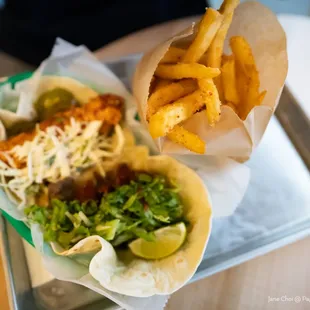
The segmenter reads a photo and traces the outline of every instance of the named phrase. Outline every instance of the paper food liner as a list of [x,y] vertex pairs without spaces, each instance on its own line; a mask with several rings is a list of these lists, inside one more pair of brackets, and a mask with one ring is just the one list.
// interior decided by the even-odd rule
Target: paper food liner
[[[204,111],[197,113],[184,123],[185,128],[198,135],[206,142],[205,155],[214,155],[232,157],[242,161],[247,160],[260,141],[265,131],[269,121],[277,106],[287,73],[288,66],[285,34],[275,15],[269,9],[257,2],[245,2],[237,7],[225,43],[225,53],[231,54],[228,48],[229,38],[236,35],[244,36],[252,48],[260,76],[260,90],[268,90],[261,106],[256,106],[249,114],[246,120],[242,121],[229,106],[222,105],[220,121],[213,127],[209,125]],[[133,93],[137,100],[140,117],[147,129],[146,113],[150,82],[159,62],[167,51],[170,45],[187,47],[193,39],[196,28],[194,23],[191,27],[163,43],[144,55],[136,70],[133,85]],[[155,140],[158,150],[166,154],[194,154],[188,150],[164,137]]]
[[[6,107],[7,101],[13,101],[11,112],[13,117],[32,118],[32,105],[40,77],[44,75],[56,75],[72,77],[100,92],[112,92],[124,97],[126,101],[126,121],[133,132],[138,143],[147,145],[153,153],[157,153],[153,141],[148,133],[139,122],[135,121],[136,107],[133,98],[122,83],[108,68],[103,65],[83,46],[76,47],[65,41],[58,39],[50,57],[42,63],[31,79],[16,84],[15,91],[6,86],[0,89],[0,107]],[[212,158],[200,157],[184,156],[180,158],[174,156],[179,160],[194,169],[204,181],[212,202],[212,212],[215,217],[231,215],[243,197],[249,182],[250,176],[249,168],[230,159],[217,157]],[[48,244],[43,243],[42,232],[37,225],[32,225],[32,236],[37,249],[41,252],[44,259],[44,265],[49,272],[58,279],[73,282],[87,287],[107,297],[126,309],[134,310],[145,309],[153,310],[163,309],[169,296],[155,296],[147,298],[136,298],[114,293],[102,287],[91,275],[83,260],[77,261],[70,258],[55,255]],[[23,212],[17,209],[15,205],[9,201],[2,189],[0,189],[0,207],[17,220],[26,220]],[[5,139],[5,130],[1,120],[0,129],[1,139]],[[3,116],[0,114],[0,121]]]

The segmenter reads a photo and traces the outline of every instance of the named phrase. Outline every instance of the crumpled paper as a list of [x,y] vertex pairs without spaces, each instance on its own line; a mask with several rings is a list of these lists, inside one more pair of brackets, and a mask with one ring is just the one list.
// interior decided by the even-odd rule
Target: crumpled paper
[[[275,15],[269,9],[257,2],[245,2],[237,7],[226,41],[225,53],[231,54],[228,48],[229,37],[236,35],[244,36],[252,47],[258,69],[260,74],[261,90],[268,90],[262,105],[254,108],[249,114],[246,120],[242,121],[236,113],[229,106],[222,106],[220,121],[213,127],[209,126],[204,110],[197,113],[184,123],[185,128],[198,135],[206,142],[205,155],[223,156],[235,158],[241,161],[247,160],[260,141],[273,114],[278,104],[288,69],[285,34]],[[137,100],[140,117],[147,129],[146,113],[150,82],[159,62],[171,45],[186,47],[190,44],[197,29],[194,23],[192,26],[146,53],[138,65],[134,78],[133,93]],[[154,140],[160,152],[166,154],[193,154],[188,150],[164,137]],[[195,155],[200,158],[204,155]]]
[[[126,117],[127,123],[134,133],[138,143],[146,144],[156,154],[156,148],[148,132],[135,120],[136,108],[133,97],[129,93],[121,82],[108,68],[103,65],[83,46],[76,47],[65,41],[58,39],[50,57],[42,63],[31,79],[18,84],[16,89],[20,92],[20,98],[28,97],[28,102],[20,101],[25,107],[24,111],[31,111],[32,97],[41,75],[47,74],[68,76],[73,77],[101,92],[113,92],[122,96],[126,99]],[[225,216],[231,214],[235,209],[244,195],[250,178],[250,171],[246,166],[229,159],[221,158],[204,158],[200,162],[197,157],[188,156],[180,159],[194,169],[202,177],[211,198],[214,216]],[[67,257],[61,257],[54,254],[49,245],[43,243],[42,233],[37,224],[31,227],[34,242],[36,247],[43,255],[45,268],[58,279],[81,284],[107,297],[126,309],[133,310],[146,309],[153,310],[162,309],[168,300],[168,296],[155,296],[147,298],[135,298],[111,292],[103,288],[90,274],[86,265],[89,259],[77,261]],[[0,207],[16,219],[25,220],[24,214],[8,201],[3,191],[0,189]],[[22,113],[18,116],[26,117]]]

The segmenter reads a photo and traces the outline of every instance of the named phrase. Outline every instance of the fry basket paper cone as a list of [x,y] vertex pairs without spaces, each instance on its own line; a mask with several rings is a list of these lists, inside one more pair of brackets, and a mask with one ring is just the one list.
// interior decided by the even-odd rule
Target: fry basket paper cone
[[[229,38],[236,35],[244,36],[252,48],[260,76],[260,90],[267,90],[267,94],[261,106],[256,106],[249,114],[246,120],[242,121],[229,106],[221,106],[221,120],[213,127],[209,126],[204,111],[197,113],[184,123],[185,128],[200,136],[206,143],[205,155],[215,155],[236,158],[241,161],[247,160],[260,141],[277,106],[287,73],[288,66],[285,33],[276,17],[268,8],[257,2],[245,2],[237,7],[225,44],[225,53],[229,52],[228,45]],[[192,26],[151,50],[144,56],[138,65],[135,74],[133,84],[133,92],[137,101],[139,114],[145,126],[147,126],[146,113],[150,82],[159,62],[170,46],[187,47],[193,39],[196,29],[194,22]],[[160,152],[167,154],[193,154],[188,150],[172,142],[168,138],[163,137],[154,140]]]

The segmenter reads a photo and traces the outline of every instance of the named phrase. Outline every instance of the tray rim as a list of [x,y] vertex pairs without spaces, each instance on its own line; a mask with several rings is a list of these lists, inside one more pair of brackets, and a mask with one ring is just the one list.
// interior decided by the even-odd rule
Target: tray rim
[[0,212],[0,253],[2,260],[2,265],[4,273],[5,286],[6,288],[9,305],[10,310],[14,310],[17,309],[16,306],[16,297],[14,285],[11,265],[8,259],[9,249],[7,232],[5,228],[5,222],[4,224],[5,219]]

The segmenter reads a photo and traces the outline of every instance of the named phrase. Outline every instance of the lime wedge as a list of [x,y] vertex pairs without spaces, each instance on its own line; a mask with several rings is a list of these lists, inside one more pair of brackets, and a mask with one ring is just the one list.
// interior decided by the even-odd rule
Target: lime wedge
[[142,258],[147,259],[160,259],[168,256],[172,254],[179,249],[185,240],[186,236],[186,225],[182,222],[177,224],[155,230],[154,233],[157,240],[150,242],[140,238],[133,241],[128,245],[133,254]]

